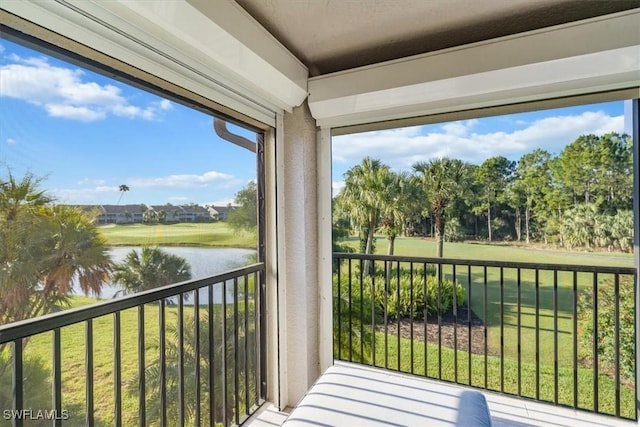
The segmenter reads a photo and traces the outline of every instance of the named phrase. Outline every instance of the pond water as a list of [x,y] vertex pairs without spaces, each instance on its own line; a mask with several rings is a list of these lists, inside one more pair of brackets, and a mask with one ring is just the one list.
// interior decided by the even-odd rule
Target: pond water
[[[250,257],[255,254],[255,250],[235,248],[178,247],[162,247],[163,251],[185,258],[191,267],[192,276],[192,280],[208,277],[247,265],[253,262]],[[140,247],[115,247],[108,250],[114,263],[120,263],[126,256],[126,254],[132,250],[141,251]],[[100,297],[106,299],[110,299],[116,297],[116,293],[121,289],[118,285],[106,284],[102,289]],[[221,303],[222,299],[221,285],[217,285],[214,294],[214,303]],[[232,286],[227,286],[227,301],[233,301],[233,293]],[[207,295],[206,291],[200,291],[200,301],[207,302]],[[73,286],[75,294],[82,294],[77,284]]]

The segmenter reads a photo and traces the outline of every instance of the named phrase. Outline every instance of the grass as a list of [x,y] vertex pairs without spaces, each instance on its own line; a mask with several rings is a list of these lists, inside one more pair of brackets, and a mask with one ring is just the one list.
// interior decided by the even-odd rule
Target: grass
[[[70,419],[63,424],[72,426],[85,426],[86,367],[85,363],[86,343],[84,322],[65,327],[61,329],[62,379],[62,408],[69,411]],[[107,315],[93,320],[93,347],[94,415],[97,426],[109,426],[114,424],[114,345],[113,341],[114,315]],[[127,382],[136,380],[138,373],[138,309],[134,308],[120,312],[121,336],[121,364],[123,425],[136,425],[138,417],[138,394],[128,393]],[[158,341],[159,333],[159,305],[147,303],[144,307],[145,349],[145,358],[146,366],[153,366],[159,355]],[[32,337],[25,349],[24,356],[26,360],[41,360],[49,376],[51,371],[52,332],[46,332]],[[171,325],[177,325],[178,311],[176,306],[166,306],[165,311],[165,326],[168,330]],[[81,297],[72,297],[72,306],[86,305],[87,298]],[[184,306],[185,319],[193,319],[194,306]],[[244,303],[242,299],[237,303],[241,320],[244,310]],[[233,324],[232,306],[228,307],[228,324]],[[36,391],[26,387],[24,394],[28,396]],[[220,326],[216,323],[217,340],[221,335]],[[199,310],[202,316],[208,310],[204,307]],[[171,365],[171,356],[167,355],[167,366]],[[186,323],[185,328],[193,328],[193,323]],[[204,382],[207,372],[203,370],[201,374]],[[167,341],[176,338],[167,333]],[[24,373],[25,377],[36,373],[27,371]],[[50,391],[46,391],[49,395],[43,397],[50,402]],[[233,345],[232,340],[228,338],[229,345]],[[50,384],[50,377],[45,381]],[[240,409],[244,410],[243,402]],[[220,307],[216,305],[214,311]]]
[[106,239],[109,246],[168,245],[247,248],[253,249],[257,248],[257,239],[255,233],[234,230],[226,222],[215,222],[212,223],[143,224],[115,225],[100,226],[99,230]]
[[[470,276],[466,267],[458,267],[454,279],[464,286],[467,299],[471,288],[470,304],[474,313],[482,319],[488,329],[488,345],[490,353],[497,355],[502,354],[509,358],[517,358],[518,331],[520,335],[521,356],[526,363],[535,360],[536,339],[539,343],[540,363],[545,364],[554,364],[557,342],[558,362],[563,367],[573,367],[573,300],[581,291],[590,291],[593,283],[593,275],[584,273],[577,274],[577,295],[573,291],[573,275],[569,272],[560,272],[557,277],[557,291],[554,287],[553,272],[540,270],[537,290],[534,270],[522,270],[518,287],[517,271],[513,269],[503,269],[501,278],[500,268],[487,268],[487,287],[485,312],[484,272],[482,267],[472,267]],[[633,267],[633,258],[631,254],[585,253],[532,249],[503,245],[468,243],[445,243],[444,252],[446,257],[469,260],[494,260],[541,263]],[[398,238],[396,242],[396,255],[427,257],[435,257],[435,241],[412,238]],[[598,286],[609,286],[613,280],[611,275],[598,275]],[[386,253],[386,238],[377,238],[376,253]],[[453,279],[453,269],[446,265],[442,272],[445,278]],[[352,240],[347,243],[355,248],[358,242]],[[518,294],[520,298],[520,317],[518,320]],[[377,263],[379,268],[383,269],[384,263]],[[554,327],[556,320],[558,324],[557,333]],[[557,305],[557,317],[553,312]],[[536,297],[538,301],[538,308],[536,313]],[[536,334],[536,319],[539,332]],[[501,316],[501,298],[503,312]]]
[[[85,324],[73,324],[61,330],[63,399],[62,408],[68,409],[70,414],[69,425],[76,426],[84,425],[85,411],[86,376],[85,367]],[[94,348],[93,357],[94,402],[96,425],[101,426],[113,425],[114,420],[113,345],[113,315],[99,317],[93,321]],[[137,362],[138,358],[137,345],[137,310],[127,310],[121,313],[121,349],[121,369],[123,382],[137,376]],[[158,337],[159,323],[158,306],[148,305],[145,308],[145,335],[148,343],[144,358],[148,364],[158,356],[152,337]],[[45,360],[46,366],[51,371],[51,333],[44,333],[32,337],[25,349],[25,357]],[[123,413],[125,425],[133,425],[137,417],[137,407],[135,399],[130,398],[123,391]],[[176,318],[176,308],[170,307],[165,310],[168,322]],[[30,390],[25,390],[25,395],[29,394]],[[25,376],[30,374],[25,371]]]
[[[625,267],[634,267],[633,254],[609,252],[582,252],[559,250],[534,246],[530,247],[515,244],[479,242],[444,242],[444,257],[449,258],[479,260],[489,260],[565,264],[590,265],[603,265]],[[395,244],[395,255],[423,257],[436,257],[436,240],[410,237],[397,237]],[[387,239],[381,236],[376,236],[376,254],[386,254],[387,248]],[[350,238],[346,244],[357,250],[359,243],[357,238]]]

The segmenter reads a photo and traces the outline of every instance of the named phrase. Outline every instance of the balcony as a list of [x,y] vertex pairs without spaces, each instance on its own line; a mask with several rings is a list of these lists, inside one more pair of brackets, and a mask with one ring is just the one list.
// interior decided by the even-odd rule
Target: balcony
[[[636,418],[637,359],[629,366],[622,361],[627,337],[635,356],[637,327],[630,332],[619,327],[624,316],[638,316],[637,298],[625,309],[618,295],[629,281],[637,287],[640,229],[638,196],[633,201],[636,269],[626,269],[400,258],[336,256],[334,303],[332,307],[331,202],[331,137],[337,135],[630,98],[634,146],[634,194],[639,194],[638,7],[632,2],[588,2],[576,9],[573,0],[531,3],[527,11],[513,2],[484,2],[469,8],[452,7],[448,2],[409,1],[417,12],[390,2],[374,9],[361,2],[302,2],[292,9],[290,2],[176,0],[172,2],[132,2],[4,1],[0,7],[3,34],[40,46],[193,107],[209,111],[260,132],[257,160],[266,192],[258,198],[264,225],[259,244],[266,264],[15,324],[0,326],[0,370],[5,372],[0,392],[10,388],[9,398],[0,402],[15,426],[43,423],[26,418],[28,408],[53,411],[54,425],[243,424],[269,401],[281,408],[300,402],[290,421],[310,416],[309,421],[325,424],[332,408],[354,414],[358,407],[339,408],[344,389],[319,405],[309,401],[334,374],[365,372],[372,383],[381,375],[403,384],[394,398],[425,387],[442,406],[441,423],[451,423],[457,408],[456,395],[465,387],[483,390],[496,421],[508,412],[561,414],[566,419],[546,422],[570,426],[590,417],[596,425],[629,424]],[[435,306],[441,308],[445,279],[459,282],[468,305],[453,303],[452,312],[419,309],[420,270],[434,281]],[[371,395],[353,396],[377,411],[391,410],[369,382]],[[37,341],[48,350],[43,363],[34,365],[30,353]],[[383,279],[365,274],[364,264],[375,265]],[[518,418],[513,423],[544,424],[543,418]],[[281,424],[283,415],[262,409],[275,417],[266,423]],[[584,328],[591,329],[596,339],[579,339]],[[393,281],[411,283],[406,295]],[[70,377],[71,368],[80,366],[84,374]],[[31,404],[44,394],[47,407]],[[45,376],[33,385],[35,368]],[[500,411],[492,397],[507,401]],[[397,304],[409,300],[403,314]]]
[[[540,264],[349,254],[334,254],[334,363],[310,389],[285,422],[287,426],[309,424],[454,425],[459,408],[458,395],[467,388],[480,389],[487,399],[494,425],[635,425],[635,362],[622,348],[636,338],[623,335],[622,328],[629,305],[635,313],[634,299],[627,301],[626,289],[637,281],[635,268]],[[12,409],[4,415],[16,426],[32,425],[37,410],[47,410],[55,425],[221,425],[279,425],[287,416],[264,404],[267,399],[267,338],[264,327],[264,264],[257,264],[210,278],[173,285],[111,301],[0,327],[0,345],[11,358],[12,401],[0,405]],[[45,338],[52,349],[51,369],[45,382],[51,385],[51,409],[34,407],[29,341]],[[84,378],[70,378],[66,368],[72,364],[84,364]],[[68,395],[84,389],[84,404],[80,406]],[[590,328],[599,339],[585,340],[582,328]],[[105,329],[113,346],[95,345],[104,341]],[[71,346],[84,357],[70,356]],[[449,293],[452,307],[444,309]],[[104,382],[112,387],[105,394]]]

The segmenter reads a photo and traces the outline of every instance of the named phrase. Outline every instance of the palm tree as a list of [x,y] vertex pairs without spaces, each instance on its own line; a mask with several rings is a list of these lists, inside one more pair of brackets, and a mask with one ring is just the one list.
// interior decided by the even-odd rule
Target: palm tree
[[[55,206],[41,209],[40,215],[29,217],[20,215],[3,229],[2,240],[6,243],[0,251],[0,262],[10,266],[6,274],[0,274],[0,287],[3,297],[0,303],[0,324],[30,318],[50,312],[68,302],[68,297],[73,291],[73,285],[76,280],[85,295],[99,295],[104,284],[108,280],[112,265],[104,238],[98,234],[91,218],[77,209],[66,206]],[[30,227],[27,234],[18,230],[26,226]]]
[[126,294],[138,292],[191,279],[191,269],[189,264],[184,258],[170,254],[156,247],[143,246],[141,251],[131,250],[125,257],[124,261],[118,264],[113,267],[112,281],[122,287],[122,291],[118,291]]
[[379,231],[386,235],[388,242],[387,255],[394,255],[395,238],[403,231],[406,222],[412,211],[412,203],[417,197],[417,188],[411,181],[407,173],[399,173],[389,172],[390,176],[390,181],[385,196],[382,200],[384,203],[381,207],[381,218]]
[[164,210],[160,210],[160,211],[158,214],[158,219],[161,223],[165,223],[167,218],[167,212]]
[[[365,157],[360,165],[356,165],[345,173],[345,186],[343,190],[343,201],[350,213],[352,221],[357,228],[364,232],[366,237],[365,254],[371,254],[373,250],[374,233],[378,224],[382,207],[387,204],[388,190],[392,180],[392,174],[388,166],[382,164],[379,160]],[[365,264],[365,271],[369,272],[369,263]]]
[[[48,206],[52,199],[39,189],[40,180],[28,173],[19,181],[9,173],[8,179],[0,179],[0,296],[0,324],[6,324],[46,314],[67,303],[76,280],[84,294],[98,294],[109,275],[111,263],[103,238],[98,234],[93,222],[94,218],[75,208],[64,206]],[[0,364],[0,377],[6,367]]]
[[103,284],[108,281],[112,265],[105,238],[100,234],[93,224],[93,218],[89,217],[77,208],[58,205],[49,209],[49,215],[52,221],[55,251],[44,260],[50,265],[44,281],[44,290],[53,289],[58,293],[67,294],[71,292],[73,278],[77,279],[81,289],[85,295],[93,294],[100,295]]
[[[250,325],[246,331],[242,321],[235,329],[232,313],[227,313],[226,332],[225,336],[227,343],[225,354],[222,336],[222,306],[214,306],[214,322],[209,322],[208,313],[203,312],[199,320],[199,349],[195,344],[195,319],[193,315],[185,315],[182,347],[180,347],[179,332],[176,322],[168,322],[166,327],[165,368],[165,378],[167,402],[167,418],[170,425],[179,425],[179,380],[181,372],[183,373],[185,417],[192,425],[195,420],[196,405],[200,405],[200,425],[217,425],[223,422],[225,410],[228,419],[233,419],[235,407],[234,395],[245,396],[246,382],[242,380],[238,382],[239,390],[234,394],[234,370],[238,371],[239,378],[249,377],[249,388],[246,392],[251,397],[256,395],[257,349],[251,344],[256,342],[256,330]],[[161,389],[160,360],[158,352],[154,360],[148,364],[145,373],[147,412],[146,425],[154,425],[158,423],[160,416]],[[137,397],[139,381],[136,375],[127,382],[127,393]],[[195,386],[196,382],[196,365],[199,365],[200,401],[196,400]],[[210,412],[207,403],[212,392],[214,399],[214,422],[210,422]],[[239,342],[248,344],[245,358],[245,345],[239,345],[234,354],[234,334],[238,334]],[[226,358],[227,384],[223,388],[223,357]],[[213,331],[215,342],[211,345],[210,324],[214,327]],[[210,387],[210,373],[213,369],[213,385]],[[179,355],[181,348],[183,353],[182,365],[181,367]],[[227,396],[225,400],[222,393],[226,388]]]
[[123,184],[119,186],[120,198],[119,196],[118,203],[117,202],[118,206],[125,192],[131,191],[130,190],[130,189],[127,185]]
[[104,239],[99,235],[93,223],[94,218],[75,208],[64,206],[48,206],[52,199],[43,191],[39,189],[40,180],[28,173],[19,181],[9,173],[8,179],[0,181],[0,295],[0,324],[26,319],[47,313],[65,302],[72,290],[74,280],[78,281],[83,292],[98,294],[109,275],[111,264]]
[[615,245],[621,250],[625,252],[633,251],[633,212],[630,210],[619,210],[613,218],[611,226],[612,227],[611,232]]
[[416,174],[415,180],[421,185],[423,190],[430,202],[431,211],[434,217],[437,245],[437,257],[443,257],[443,247],[445,230],[446,210],[457,198],[462,197],[469,187],[469,177],[467,165],[459,159],[442,158],[428,162],[417,162],[412,166]]
[[15,220],[21,208],[33,214],[37,209],[50,203],[53,200],[47,195],[45,191],[39,188],[42,180],[29,172],[25,174],[21,180],[18,180],[9,169],[7,178],[0,178],[0,217],[8,221]]
[[576,247],[585,246],[589,249],[591,249],[594,237],[594,230],[598,214],[596,204],[588,203],[583,203],[575,206],[566,212],[562,220],[561,230],[563,241],[567,243],[570,247]]
[[158,212],[156,211],[151,207],[149,207],[143,214],[143,221],[146,223],[154,223],[158,221]]

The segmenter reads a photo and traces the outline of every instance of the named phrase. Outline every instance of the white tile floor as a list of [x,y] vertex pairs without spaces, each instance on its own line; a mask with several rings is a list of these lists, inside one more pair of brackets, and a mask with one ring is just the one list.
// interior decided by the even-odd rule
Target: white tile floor
[[279,411],[272,403],[267,402],[242,426],[259,427],[268,427],[281,426],[289,415],[288,413]]
[[[263,413],[249,420],[250,427],[266,427],[283,425],[283,427],[320,426],[455,426],[458,398],[464,387],[344,362],[335,362],[320,378],[290,415],[277,411],[272,405],[263,408]],[[517,427],[541,426],[560,427],[594,427],[639,426],[635,422],[619,420],[612,418],[483,391],[491,413],[493,426],[498,427],[512,426]]]

